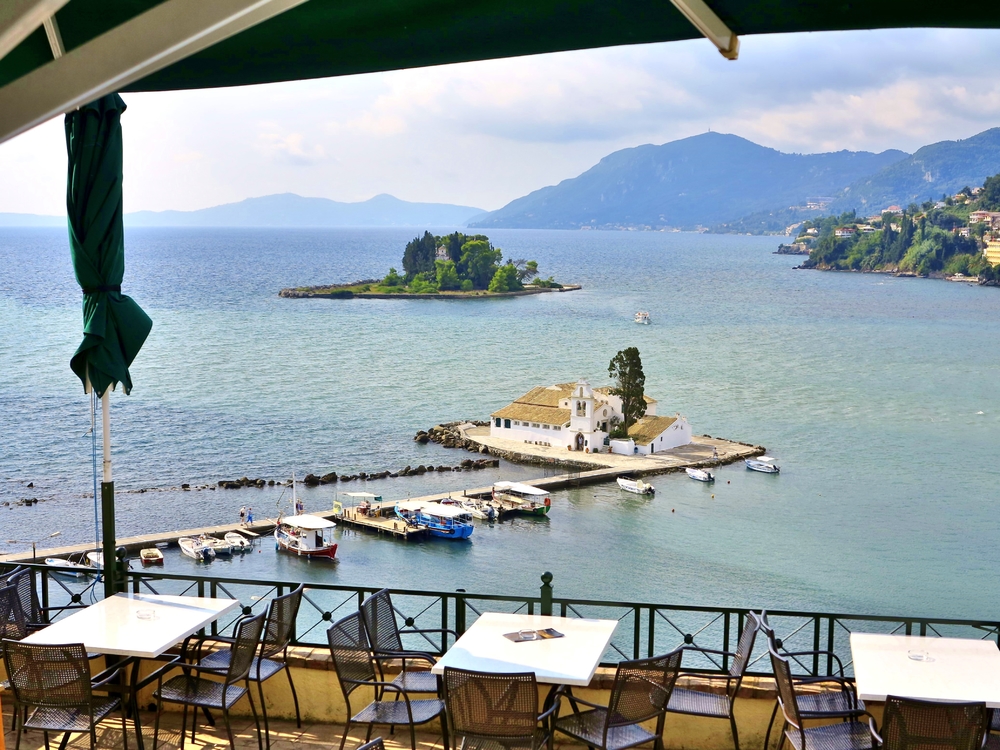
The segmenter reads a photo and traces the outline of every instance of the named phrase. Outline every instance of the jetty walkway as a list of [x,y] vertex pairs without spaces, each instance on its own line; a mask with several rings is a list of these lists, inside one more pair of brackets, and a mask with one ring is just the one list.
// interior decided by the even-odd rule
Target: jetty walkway
[[[723,465],[764,453],[763,447],[706,436],[696,436],[690,444],[656,454],[633,456],[604,453],[594,454],[573,452],[571,460],[565,452],[549,447],[490,437],[488,427],[478,427],[471,424],[458,427],[464,436],[486,447],[490,454],[521,463],[561,466],[569,470],[565,473],[524,482],[549,491],[613,481],[616,477],[624,475],[634,477],[683,471],[687,468]],[[371,504],[372,513],[361,516],[354,507],[345,506],[339,515],[332,509],[311,513],[332,520],[346,527],[371,531],[406,540],[424,537],[427,528],[405,524],[391,513],[396,501]],[[234,523],[191,529],[147,534],[119,539],[117,544],[130,552],[153,546],[175,546],[179,538],[203,535],[221,536],[227,532],[236,531],[264,539],[276,527],[276,519],[261,519],[251,524]],[[439,501],[454,497],[485,498],[492,494],[492,484],[463,490],[433,494],[409,499],[416,501]],[[96,547],[91,543],[39,550],[36,558],[80,555]],[[0,556],[0,563],[32,561],[32,553],[27,551]]]

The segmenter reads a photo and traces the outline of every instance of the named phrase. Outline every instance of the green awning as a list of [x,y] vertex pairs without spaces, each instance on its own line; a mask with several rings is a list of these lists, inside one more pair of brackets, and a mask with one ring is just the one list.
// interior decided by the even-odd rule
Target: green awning
[[[459,3],[436,0],[310,0],[123,88],[124,92],[216,87],[334,76],[578,49],[690,39],[701,35],[669,1],[659,0],[469,0]],[[857,3],[840,0],[708,0],[708,5],[738,35],[909,27],[1000,28],[1000,3],[943,3],[879,0]],[[160,3],[155,0],[70,0],[55,15],[65,51],[70,51]],[[0,87],[53,59],[45,30],[40,27],[0,61]]]

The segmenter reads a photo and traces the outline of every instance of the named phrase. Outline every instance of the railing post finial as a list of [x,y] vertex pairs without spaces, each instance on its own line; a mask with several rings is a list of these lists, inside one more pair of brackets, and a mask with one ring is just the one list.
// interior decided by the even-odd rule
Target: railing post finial
[[542,585],[540,589],[541,596],[540,611],[541,616],[552,616],[553,594],[553,589],[551,583],[554,575],[550,572],[546,572],[541,575]]

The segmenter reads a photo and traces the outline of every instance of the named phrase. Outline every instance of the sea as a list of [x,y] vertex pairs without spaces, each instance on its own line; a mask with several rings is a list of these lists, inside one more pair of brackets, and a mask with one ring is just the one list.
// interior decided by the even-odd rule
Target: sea
[[[699,433],[763,445],[782,468],[776,477],[725,466],[709,487],[677,474],[654,477],[656,497],[636,497],[606,483],[554,493],[550,518],[478,525],[469,542],[405,542],[339,528],[339,561],[330,565],[277,555],[267,542],[252,555],[203,567],[170,551],[167,571],[518,595],[537,594],[540,574],[551,570],[557,595],[687,605],[743,606],[928,617],[1000,618],[1000,290],[944,281],[797,270],[800,257],[774,255],[779,238],[655,232],[492,230],[489,238],[511,258],[537,259],[542,275],[583,286],[580,291],[498,300],[323,300],[278,298],[281,288],[384,276],[400,259],[413,228],[304,230],[127,229],[125,290],[153,317],[153,331],[132,367],[133,392],[112,394],[112,449],[119,536],[234,522],[242,505],[267,518],[290,506],[289,488],[197,489],[240,477],[282,480],[307,474],[374,472],[428,464],[455,465],[471,454],[413,442],[415,431],[451,420],[482,419],[534,386],[585,379],[607,385],[609,360],[625,346],[640,349],[649,394],[662,414],[682,413]],[[81,337],[81,303],[64,230],[0,229],[0,553],[86,542],[95,538],[90,400],[68,366]],[[347,491],[369,491],[391,500],[552,474],[551,470],[502,462],[499,468],[301,488],[307,510],[326,510]],[[633,324],[637,310],[650,311],[651,326]]]

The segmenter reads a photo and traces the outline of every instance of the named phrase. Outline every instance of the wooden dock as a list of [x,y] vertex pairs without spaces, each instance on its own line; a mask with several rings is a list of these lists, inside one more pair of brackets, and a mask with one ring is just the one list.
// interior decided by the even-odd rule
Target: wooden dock
[[373,531],[382,534],[388,534],[406,540],[424,536],[427,532],[426,527],[411,525],[396,517],[393,510],[395,503],[374,504],[369,514],[360,514],[354,507],[346,507],[341,514],[325,513],[314,514],[331,519],[344,526]]

